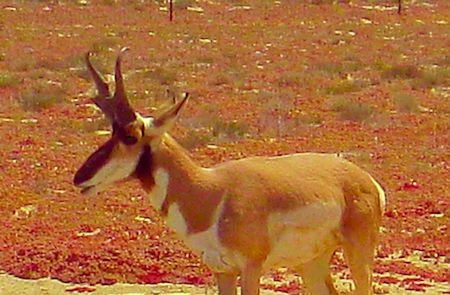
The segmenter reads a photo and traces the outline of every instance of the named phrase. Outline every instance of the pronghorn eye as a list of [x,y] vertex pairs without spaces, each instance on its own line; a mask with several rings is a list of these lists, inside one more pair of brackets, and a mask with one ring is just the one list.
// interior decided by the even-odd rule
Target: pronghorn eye
[[124,131],[124,137],[121,139],[123,143],[127,145],[131,145],[136,143],[144,136],[145,132],[145,127],[143,123],[142,125],[138,126],[131,126],[128,131]]
[[137,137],[128,133],[123,127],[116,123],[113,123],[113,135],[117,137],[123,144],[128,145],[132,145],[136,143],[137,143],[138,139]]

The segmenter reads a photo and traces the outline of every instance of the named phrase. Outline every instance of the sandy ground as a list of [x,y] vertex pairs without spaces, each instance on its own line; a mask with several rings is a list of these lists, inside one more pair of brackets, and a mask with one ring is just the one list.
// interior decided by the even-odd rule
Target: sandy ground
[[[0,274],[0,295],[49,295],[72,294],[114,295],[153,295],[158,294],[187,295],[191,294],[198,295],[202,294],[207,295],[217,294],[217,288],[206,286],[200,286],[173,284],[166,283],[150,285],[116,284],[108,286],[102,285],[88,286],[90,285],[78,285],[63,283],[57,280],[47,278],[35,280],[26,280],[5,274]],[[435,285],[424,292],[419,292],[398,288],[398,286],[384,284],[375,286],[375,294],[415,295],[430,295],[449,294],[450,290],[449,284],[442,283]],[[260,295],[282,295],[287,293],[276,292],[268,290],[262,290]],[[348,285],[339,285],[337,288],[347,294]]]
[[[152,285],[117,284],[109,286],[99,285],[92,286],[84,285],[76,285],[63,283],[57,280],[47,278],[36,280],[27,280],[21,279],[5,274],[0,274],[0,295],[49,295],[72,294],[114,295],[142,295],[165,294],[179,295],[198,294],[217,294],[217,290],[212,287],[185,285],[177,285],[165,283]],[[274,292],[267,290],[262,290],[261,295],[280,295],[285,293]]]

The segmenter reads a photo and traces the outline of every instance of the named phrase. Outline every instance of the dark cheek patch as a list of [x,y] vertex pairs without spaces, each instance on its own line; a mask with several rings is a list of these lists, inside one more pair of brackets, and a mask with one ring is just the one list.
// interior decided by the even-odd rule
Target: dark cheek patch
[[76,173],[73,181],[76,186],[92,178],[99,170],[103,166],[109,161],[112,152],[116,144],[115,138],[112,138],[95,151],[86,161],[83,165]]

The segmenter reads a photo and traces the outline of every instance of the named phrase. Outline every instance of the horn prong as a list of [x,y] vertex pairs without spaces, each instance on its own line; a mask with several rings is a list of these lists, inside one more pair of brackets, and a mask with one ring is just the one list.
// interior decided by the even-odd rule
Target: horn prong
[[92,100],[104,113],[110,120],[114,120],[114,111],[113,107],[107,99],[110,96],[108,84],[104,81],[100,75],[94,67],[90,61],[91,52],[87,52],[85,56],[85,60],[87,65],[88,70],[92,77],[95,83],[99,95],[92,99]]
[[135,120],[136,118],[135,112],[132,109],[126,96],[121,69],[121,60],[124,53],[130,49],[127,47],[123,47],[119,52],[116,60],[115,75],[115,80],[116,86],[114,96],[114,100],[116,117],[121,124],[126,124]]
[[124,53],[130,49],[127,47],[123,47],[120,51],[117,57],[115,71],[115,82],[116,84],[115,97],[117,93],[117,95],[120,100],[126,100],[122,74],[121,69],[121,60]]
[[90,61],[90,57],[92,54],[91,52],[87,52],[85,56],[85,60],[87,65],[88,70],[94,80],[95,84],[100,96],[105,97],[105,98],[109,96],[109,90],[108,85],[101,77]]

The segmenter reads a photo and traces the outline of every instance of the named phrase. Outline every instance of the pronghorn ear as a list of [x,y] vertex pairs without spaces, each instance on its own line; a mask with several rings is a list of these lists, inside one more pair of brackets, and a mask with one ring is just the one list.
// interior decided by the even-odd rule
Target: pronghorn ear
[[167,98],[171,99],[172,100],[172,104],[176,104],[177,102],[177,96],[174,90],[170,88],[166,89],[166,94]]
[[159,134],[162,134],[166,132],[171,128],[175,121],[181,109],[185,106],[189,96],[189,93],[185,93],[183,99],[175,103],[161,114],[159,116],[155,118],[153,122],[153,126],[157,129]]

